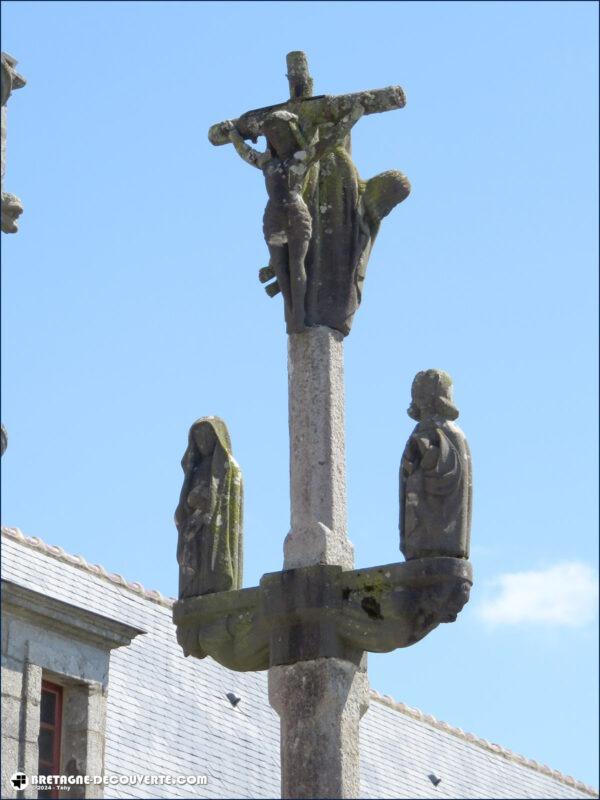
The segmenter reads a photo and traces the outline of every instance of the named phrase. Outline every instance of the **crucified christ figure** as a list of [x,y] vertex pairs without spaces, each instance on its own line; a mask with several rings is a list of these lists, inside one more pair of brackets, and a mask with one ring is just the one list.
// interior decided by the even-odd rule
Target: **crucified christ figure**
[[336,123],[322,125],[319,129],[319,141],[307,142],[300,129],[297,115],[285,110],[278,110],[265,115],[256,135],[264,135],[267,141],[267,150],[263,153],[247,145],[232,120],[223,124],[231,142],[242,159],[263,172],[269,199],[264,213],[263,230],[270,255],[269,266],[276,277],[284,299],[287,328],[289,333],[297,333],[305,329],[307,280],[305,262],[313,231],[313,223],[309,209],[303,197],[303,192],[310,167],[333,150],[345,138],[364,112],[364,108],[356,103],[351,111]]

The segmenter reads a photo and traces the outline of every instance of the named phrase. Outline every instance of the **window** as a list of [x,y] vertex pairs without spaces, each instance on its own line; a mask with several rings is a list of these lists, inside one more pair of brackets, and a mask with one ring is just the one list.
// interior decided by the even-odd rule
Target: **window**
[[[38,771],[39,775],[60,775],[60,752],[63,690],[61,686],[42,680],[42,688],[40,714],[39,751],[39,760]],[[59,798],[59,787],[53,787],[52,791],[38,790],[38,798]]]

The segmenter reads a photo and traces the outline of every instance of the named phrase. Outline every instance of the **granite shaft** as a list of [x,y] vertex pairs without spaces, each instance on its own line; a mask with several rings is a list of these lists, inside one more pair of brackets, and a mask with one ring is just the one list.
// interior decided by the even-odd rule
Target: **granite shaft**
[[[344,407],[343,334],[324,326],[316,326],[288,337],[291,528],[284,545],[284,570],[323,564],[352,569],[354,562],[353,548],[347,536]],[[269,701],[280,717],[281,733],[281,792],[283,798],[347,798],[360,796],[359,749],[359,722],[368,707],[368,682],[365,653],[359,666],[341,658],[318,658],[289,665],[271,667],[269,671]]]
[[369,690],[365,655],[359,667],[338,658],[324,658],[283,666],[272,667],[269,671],[269,701],[281,719],[281,798],[360,798],[359,743],[359,722],[368,707]]
[[284,544],[284,570],[318,564],[340,565],[345,569],[352,569],[354,564],[353,548],[347,536],[347,516],[345,460],[343,335],[325,326],[317,326],[288,336],[291,527]]

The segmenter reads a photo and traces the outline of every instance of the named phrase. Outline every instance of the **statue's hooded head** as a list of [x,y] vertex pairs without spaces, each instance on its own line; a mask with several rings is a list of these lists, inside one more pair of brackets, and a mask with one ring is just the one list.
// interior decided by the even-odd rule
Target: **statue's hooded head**
[[459,415],[458,409],[454,406],[452,398],[452,380],[448,373],[437,369],[431,369],[417,373],[414,379],[411,392],[412,401],[407,413],[412,418],[419,421],[429,416],[437,416],[450,420],[455,420]]
[[261,126],[261,133],[266,137],[269,148],[272,154],[280,159],[289,158],[296,152],[303,149],[303,145],[298,136],[298,116],[288,111],[280,110],[269,113],[264,119]]
[[410,182],[401,172],[394,170],[389,170],[367,181],[363,195],[364,203],[374,222],[378,223],[392,211],[395,206],[407,198],[411,189]]
[[178,526],[184,523],[191,512],[187,503],[188,494],[193,483],[195,472],[200,463],[206,460],[210,461],[210,472],[212,478],[215,467],[220,475],[224,462],[236,466],[231,453],[231,442],[225,422],[218,417],[211,416],[201,418],[194,422],[189,431],[187,448],[182,458],[181,465],[185,475],[179,503],[175,513],[175,521]]
[[211,416],[198,419],[190,428],[188,439],[188,445],[182,461],[182,466],[186,472],[188,467],[193,465],[199,457],[203,459],[211,456],[214,452],[216,447],[220,447],[227,456],[231,456],[231,440],[225,423],[220,417]]

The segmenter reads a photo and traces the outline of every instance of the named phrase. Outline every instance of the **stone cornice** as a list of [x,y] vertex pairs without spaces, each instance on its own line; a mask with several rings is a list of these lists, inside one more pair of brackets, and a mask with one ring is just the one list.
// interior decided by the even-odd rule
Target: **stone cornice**
[[76,640],[90,642],[106,650],[129,645],[136,636],[146,632],[140,629],[113,619],[73,605],[7,580],[2,579],[2,611],[10,613]]
[[173,607],[174,599],[166,597],[156,590],[147,590],[141,583],[128,581],[120,574],[108,572],[102,565],[88,563],[82,555],[75,555],[68,553],[58,545],[50,545],[37,537],[26,537],[19,528],[2,526],[2,535],[30,548],[41,552],[61,562],[69,564],[94,575],[99,576],[111,583],[124,588],[150,601],[169,608]]

